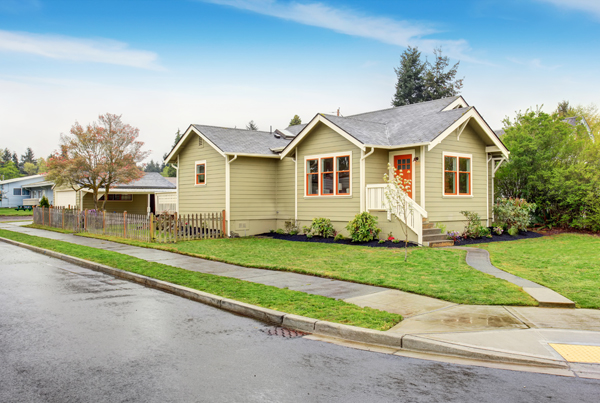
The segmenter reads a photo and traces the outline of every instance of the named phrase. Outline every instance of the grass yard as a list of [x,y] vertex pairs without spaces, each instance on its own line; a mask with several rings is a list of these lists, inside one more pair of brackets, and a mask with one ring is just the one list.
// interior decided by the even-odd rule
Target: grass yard
[[3,216],[33,216],[33,211],[17,211],[13,208],[0,208],[0,217]]
[[150,262],[137,258],[111,251],[103,250],[4,230],[0,230],[0,237],[6,238],[92,261],[120,269],[240,301],[280,311],[328,321],[380,330],[388,330],[402,320],[402,316],[370,308],[363,308],[343,301],[316,295],[249,282],[232,278],[190,271],[163,264]]
[[501,269],[513,274],[541,284],[550,288],[572,300],[581,308],[600,308],[600,237],[580,234],[562,234],[526,240],[475,245],[490,252],[492,264]]
[[262,238],[235,238],[180,242],[176,244],[162,244],[133,241],[115,238],[93,236],[97,238],[107,239],[138,246],[173,251],[199,257],[245,266],[295,272],[397,289],[463,304],[498,305],[536,305],[536,301],[515,285],[477,271],[466,264],[464,251],[423,248],[410,248],[408,262],[404,264],[404,250],[342,245],[293,242]]

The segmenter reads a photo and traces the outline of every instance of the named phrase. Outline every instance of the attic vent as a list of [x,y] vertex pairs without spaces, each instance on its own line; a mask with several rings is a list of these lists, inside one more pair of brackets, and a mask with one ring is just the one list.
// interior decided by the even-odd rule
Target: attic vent
[[204,144],[203,140],[200,136],[198,139],[198,146],[201,148],[203,148]]

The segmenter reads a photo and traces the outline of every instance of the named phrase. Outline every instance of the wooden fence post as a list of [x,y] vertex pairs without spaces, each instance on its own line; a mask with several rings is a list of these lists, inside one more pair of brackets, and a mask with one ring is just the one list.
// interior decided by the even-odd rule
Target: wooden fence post
[[88,210],[86,210],[88,209],[84,210],[84,232],[87,232],[87,216]]
[[123,237],[126,238],[127,236],[127,213],[128,212],[124,211],[123,216]]
[[106,212],[107,211],[103,210],[103,235],[107,234],[106,233]]
[[154,242],[154,214],[152,213],[150,213],[149,222],[149,238],[150,242]]
[[226,233],[226,211],[224,210],[222,210],[222,237],[226,238],[230,235]]
[[178,213],[176,212],[174,213],[175,223],[174,230],[175,234],[174,235],[174,242],[177,243],[178,239],[178,230],[179,226],[178,219]]

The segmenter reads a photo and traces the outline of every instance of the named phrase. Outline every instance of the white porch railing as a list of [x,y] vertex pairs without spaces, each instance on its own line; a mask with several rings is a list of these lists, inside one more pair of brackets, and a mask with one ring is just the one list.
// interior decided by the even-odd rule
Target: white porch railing
[[386,184],[372,184],[367,186],[366,206],[368,211],[387,211],[388,215],[388,220],[391,220],[391,213],[393,213],[399,220],[407,225],[417,236],[419,245],[421,245],[423,241],[423,231],[422,226],[423,222],[423,218],[427,218],[427,211],[425,210],[412,199],[406,196],[408,203],[407,222],[405,222],[404,212],[400,206],[394,211],[390,212],[387,207],[387,201],[385,195],[385,190],[388,185]]
[[39,204],[40,198],[29,198],[23,200],[23,205],[26,206],[36,206]]

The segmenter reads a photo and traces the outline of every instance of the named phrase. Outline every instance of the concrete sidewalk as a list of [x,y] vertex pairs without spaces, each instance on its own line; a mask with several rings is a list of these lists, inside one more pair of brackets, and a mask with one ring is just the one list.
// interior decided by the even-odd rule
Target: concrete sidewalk
[[583,364],[570,363],[551,347],[552,343],[600,347],[600,310],[582,309],[461,305],[401,291],[293,273],[242,267],[158,250],[136,247],[102,240],[22,227],[23,223],[6,223],[0,223],[0,228],[8,230],[121,253],[147,260],[195,271],[236,278],[248,281],[340,299],[361,306],[366,306],[403,315],[404,320],[389,331],[383,333],[400,338],[403,349],[494,361],[536,363],[540,365],[555,364],[569,373],[583,376],[600,378],[600,356],[595,363]]

